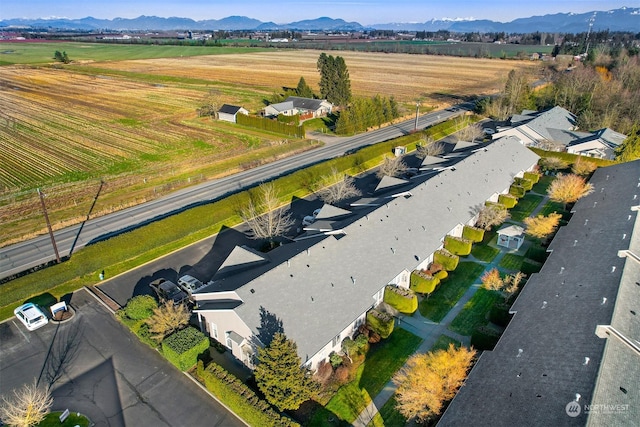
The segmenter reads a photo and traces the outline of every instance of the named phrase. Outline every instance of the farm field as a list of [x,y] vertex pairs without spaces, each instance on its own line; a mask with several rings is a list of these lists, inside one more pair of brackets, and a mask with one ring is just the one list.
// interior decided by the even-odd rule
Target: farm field
[[[282,136],[247,129],[197,116],[197,109],[207,97],[214,96],[218,104],[233,103],[256,113],[274,92],[296,85],[302,75],[317,90],[318,74],[315,66],[319,51],[268,50],[233,48],[162,46],[122,46],[79,43],[0,43],[0,50],[5,52],[23,49],[24,65],[0,65],[0,246],[46,232],[35,188],[40,187],[46,194],[50,218],[55,230],[85,220],[100,188],[100,195],[90,215],[97,216],[149,200],[194,183],[228,174],[243,168],[313,147],[314,142],[289,140],[284,145]],[[502,86],[510,69],[533,66],[528,62],[349,52],[332,52],[344,56],[348,66],[354,95],[371,96],[378,93],[412,105],[419,98],[425,107],[444,106],[455,96],[493,93]],[[65,50],[75,62],[69,65],[48,64],[55,50]],[[224,55],[193,56],[211,50]],[[154,58],[154,55],[176,55],[169,58]]]

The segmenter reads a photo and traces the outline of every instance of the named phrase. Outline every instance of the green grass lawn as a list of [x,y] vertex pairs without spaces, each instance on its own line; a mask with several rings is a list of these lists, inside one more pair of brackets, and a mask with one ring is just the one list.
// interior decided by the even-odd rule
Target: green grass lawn
[[504,255],[499,264],[499,266],[507,270],[516,271],[520,271],[524,262],[525,257],[521,255],[517,255],[508,253]]
[[462,335],[470,336],[477,327],[484,325],[488,323],[486,316],[493,305],[503,297],[497,292],[480,288],[475,294],[465,305],[463,309],[453,321],[449,327],[449,329]]
[[543,263],[547,259],[548,255],[545,248],[539,245],[531,245],[527,250],[525,254],[525,258],[531,259],[531,260]]
[[496,248],[483,244],[476,244],[472,246],[471,255],[477,259],[481,261],[487,262],[491,262],[500,252],[500,250]]
[[434,352],[438,350],[447,350],[452,343],[457,348],[461,347],[462,343],[457,340],[446,335],[443,334],[438,337],[436,341],[430,349],[430,352]]
[[510,210],[511,219],[519,222],[530,215],[543,199],[544,197],[530,193],[528,193],[518,201],[518,203],[515,207]]
[[532,191],[539,194],[546,194],[547,190],[551,183],[555,178],[556,177],[542,175],[537,183],[533,186]]
[[263,48],[204,46],[139,45],[73,42],[28,43],[0,43],[0,48],[3,53],[0,57],[0,65],[21,64],[33,64],[54,63],[53,58],[55,51],[66,52],[71,61],[112,61],[195,56],[257,52],[267,50]]
[[451,272],[448,279],[440,284],[436,290],[430,297],[423,300],[419,306],[420,313],[425,317],[436,322],[440,322],[467,290],[479,277],[486,267],[476,262],[461,262],[455,270]]
[[73,427],[77,426],[84,427],[88,427],[90,423],[89,419],[82,415],[78,415],[75,413],[70,413],[63,423],[61,423],[59,418],[62,413],[61,411],[55,411],[47,414],[45,418],[42,422],[37,425],[37,427]]
[[552,213],[556,212],[561,214],[565,211],[564,209],[564,205],[565,204],[556,202],[550,201],[543,206],[543,207],[540,211],[541,216],[542,215],[547,216],[551,213]]
[[[397,327],[388,339],[382,341],[371,348],[364,363],[359,367],[354,381],[341,387],[327,405],[326,409],[334,413],[339,418],[348,422],[353,422],[362,411],[383,388],[397,370],[404,365],[406,360],[420,345],[423,339]],[[323,411],[318,411],[312,418],[310,425],[319,426],[325,423],[315,415],[322,416]]]
[[404,427],[408,421],[400,413],[396,408],[396,400],[394,395],[379,409],[379,413],[382,417],[385,427]]

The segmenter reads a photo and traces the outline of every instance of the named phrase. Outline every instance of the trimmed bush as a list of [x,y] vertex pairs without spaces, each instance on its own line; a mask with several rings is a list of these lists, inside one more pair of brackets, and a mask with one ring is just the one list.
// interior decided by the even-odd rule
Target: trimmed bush
[[507,326],[511,318],[509,311],[509,305],[504,303],[497,303],[492,306],[489,312],[489,320],[493,323],[500,326],[505,327]]
[[441,270],[436,273],[435,273],[434,277],[438,279],[441,282],[447,279],[449,274],[448,273],[446,270]]
[[534,184],[538,183],[540,178],[540,176],[538,173],[534,172],[524,172],[524,179],[531,181]]
[[524,178],[523,178],[518,177],[514,179],[514,184],[520,186],[525,189],[525,191],[531,190],[533,187],[534,183],[531,181]]
[[509,194],[513,195],[515,197],[520,198],[524,196],[526,191],[523,187],[516,184],[512,184],[509,189]]
[[248,424],[254,426],[279,427],[301,427],[297,423],[283,416],[272,408],[267,402],[259,398],[254,391],[220,366],[214,363],[210,363],[205,369],[201,360],[197,363],[196,376],[204,384],[206,388],[232,410],[236,414],[242,418]]
[[[433,276],[421,271],[415,271],[411,273],[410,284],[410,289],[417,293],[424,294],[431,294],[435,290],[437,286],[440,282],[440,280],[437,276]],[[437,274],[445,270],[440,270]]]
[[474,331],[471,337],[471,346],[478,350],[493,350],[499,339],[500,335],[496,332],[489,328],[485,326],[481,326]]
[[383,338],[388,338],[393,331],[394,325],[394,321],[393,317],[374,309],[372,309],[367,313],[366,318],[366,324],[370,329],[378,334]]
[[448,235],[444,239],[444,247],[450,252],[455,255],[464,256],[471,254],[472,242],[465,238]]
[[484,231],[483,229],[467,225],[464,225],[463,230],[462,237],[470,241],[475,243],[483,241],[484,235]]
[[136,320],[143,320],[148,318],[153,315],[153,309],[158,307],[156,300],[152,296],[148,295],[140,295],[134,297],[129,300],[124,308],[124,313],[129,319]]
[[502,205],[508,209],[514,208],[518,201],[516,197],[510,194],[500,194],[499,197],[498,202]]
[[457,266],[459,261],[459,257],[451,253],[445,249],[439,249],[434,254],[434,262],[442,265],[443,269],[447,271],[451,271],[455,270]]
[[200,331],[193,327],[188,327],[170,335],[162,341],[162,351],[167,360],[179,369],[183,371],[188,370],[196,364],[198,355],[209,349],[209,339]]
[[412,290],[403,288],[396,286],[389,285],[385,287],[384,298],[383,297],[384,302],[392,306],[401,313],[410,314],[414,313],[418,307],[418,298]]
[[[569,164],[574,163],[581,155],[562,152],[547,151],[537,148],[530,147],[529,149],[535,153],[543,158],[552,157],[558,158],[564,161]],[[595,163],[600,167],[614,165],[616,161],[612,160],[595,158],[589,158],[589,161]]]

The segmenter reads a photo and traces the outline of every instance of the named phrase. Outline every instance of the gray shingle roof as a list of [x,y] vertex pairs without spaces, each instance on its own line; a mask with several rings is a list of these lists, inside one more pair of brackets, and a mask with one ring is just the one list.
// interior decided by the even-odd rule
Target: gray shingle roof
[[548,130],[551,129],[573,130],[576,126],[576,116],[572,113],[561,107],[556,106],[539,114],[539,115],[525,125],[548,140],[553,140]]
[[219,110],[220,113],[231,114],[235,114],[243,107],[226,104],[223,104]]
[[533,166],[539,157],[532,152],[506,137],[489,145],[486,151],[480,151],[457,163],[455,171],[447,170],[412,189],[413,197],[392,199],[366,216],[346,226],[344,236],[324,238],[306,250],[296,242],[277,249],[289,252],[288,262],[282,263],[237,289],[237,293],[245,303],[235,310],[256,335],[260,324],[260,308],[264,309],[282,321],[284,332],[297,343],[300,356],[304,361],[319,351],[337,334],[373,305],[375,294],[404,269],[413,270],[423,259],[441,246],[441,238],[460,223],[467,223],[474,210],[495,193],[508,189],[514,174]]
[[410,181],[404,179],[393,177],[387,176],[383,176],[378,184],[375,189],[375,192],[385,191],[392,188],[410,184]]
[[352,212],[348,210],[344,209],[328,204],[324,204],[316,216],[317,220],[334,218],[346,216],[352,214]]
[[268,255],[258,252],[251,248],[244,246],[236,246],[228,256],[219,268],[216,274],[216,276],[224,275],[240,269],[244,269],[261,264],[265,263],[269,261]]
[[286,101],[278,103],[268,105],[279,112],[292,110],[294,107],[293,102],[289,101]]
[[318,110],[321,106],[322,102],[327,100],[306,98],[291,96],[286,99],[286,101],[292,101],[294,107],[300,109],[309,110],[313,111]]
[[[516,313],[493,351],[483,353],[463,386],[441,419],[439,426],[465,425],[472,416],[475,425],[507,426],[522,425],[550,426],[585,425],[587,417],[584,413],[571,419],[564,408],[579,393],[581,405],[591,402],[599,366],[606,342],[595,335],[596,324],[609,324],[614,308],[623,296],[616,301],[625,260],[618,257],[618,251],[628,248],[631,241],[637,246],[638,233],[631,237],[637,214],[629,209],[639,201],[633,200],[640,177],[640,161],[598,169],[591,179],[595,192],[577,202],[570,222],[560,229],[549,248],[552,252],[540,272],[531,277],[512,308]],[[638,395],[637,386],[640,382],[637,376],[629,381],[636,385],[634,390],[636,400]],[[619,377],[635,371],[617,372]],[[623,425],[607,421],[601,425]]]
[[523,227],[516,225],[508,225],[501,228],[496,232],[501,235],[512,236],[518,236],[523,235],[524,231]]

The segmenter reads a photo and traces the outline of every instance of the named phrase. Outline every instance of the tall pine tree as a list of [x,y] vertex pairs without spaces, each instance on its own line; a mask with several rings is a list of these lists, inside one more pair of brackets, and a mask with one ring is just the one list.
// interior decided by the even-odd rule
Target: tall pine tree
[[314,95],[312,90],[307,84],[304,78],[305,77],[301,77],[299,81],[297,86],[296,91],[297,96],[307,98],[314,98]]
[[283,333],[276,333],[268,346],[259,350],[258,357],[259,363],[254,372],[258,387],[268,401],[280,410],[294,410],[314,395],[317,389],[317,385],[306,368],[301,368],[301,361],[297,353],[297,345],[292,341],[287,339]]
[[345,62],[343,58],[338,56],[336,57],[322,53],[319,58],[317,64],[318,71],[320,72],[320,80],[319,84],[321,97],[336,105],[345,106],[351,101],[351,91],[349,73]]

